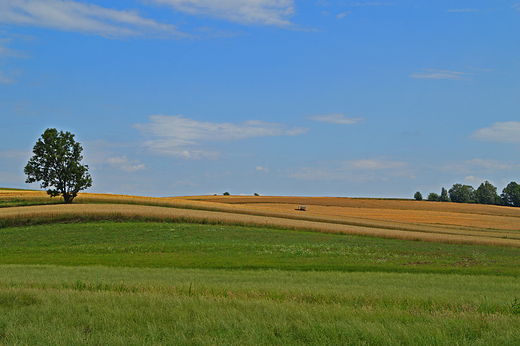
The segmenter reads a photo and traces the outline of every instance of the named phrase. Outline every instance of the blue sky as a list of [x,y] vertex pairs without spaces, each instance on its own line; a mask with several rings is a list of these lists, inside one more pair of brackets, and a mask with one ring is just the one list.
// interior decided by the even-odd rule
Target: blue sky
[[498,187],[499,192],[511,181],[520,182],[520,1],[422,1],[176,0],[78,1],[46,0],[0,0],[0,187],[38,188],[38,184],[26,185],[23,169],[37,140],[47,127],[72,132],[84,148],[84,164],[88,164],[94,185],[87,191],[155,196],[199,195],[216,193],[309,196],[383,197],[411,197],[418,190],[425,195],[460,182],[476,187],[486,179]]

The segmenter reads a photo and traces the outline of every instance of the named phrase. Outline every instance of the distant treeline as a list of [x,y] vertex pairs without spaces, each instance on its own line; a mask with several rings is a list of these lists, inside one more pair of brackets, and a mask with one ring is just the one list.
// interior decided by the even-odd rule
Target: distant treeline
[[[500,205],[520,207],[520,185],[515,182],[511,182],[502,190],[502,194],[498,196],[497,188],[487,181],[484,181],[476,190],[471,186],[458,183],[453,185],[448,191],[443,187],[442,187],[440,195],[431,191],[426,200],[431,201],[450,202],[463,203],[471,203],[495,205]],[[414,195],[415,200],[423,200],[422,194],[418,191]]]

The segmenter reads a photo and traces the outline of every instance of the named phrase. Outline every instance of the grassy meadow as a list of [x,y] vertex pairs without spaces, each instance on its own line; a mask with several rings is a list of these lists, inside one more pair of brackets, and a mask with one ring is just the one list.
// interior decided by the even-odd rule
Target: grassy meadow
[[371,345],[453,345],[513,345],[520,341],[518,303],[510,298],[518,292],[518,279],[509,277],[432,274],[387,273],[302,272],[271,270],[213,270],[203,269],[34,266],[5,265],[0,267],[1,276],[9,279],[0,285],[0,325],[3,329],[5,343],[11,345],[79,345],[83,344],[104,345],[254,345],[263,344],[286,345],[316,344]]
[[[144,197],[81,194],[72,206],[56,205],[42,192],[0,189],[0,345],[303,345],[520,345],[520,252],[517,208],[483,208],[479,206],[454,206],[452,211],[442,203],[389,200],[277,197],[198,196],[157,199]],[[297,205],[307,205],[308,212],[294,211]],[[490,227],[483,221],[491,218],[498,221]]]

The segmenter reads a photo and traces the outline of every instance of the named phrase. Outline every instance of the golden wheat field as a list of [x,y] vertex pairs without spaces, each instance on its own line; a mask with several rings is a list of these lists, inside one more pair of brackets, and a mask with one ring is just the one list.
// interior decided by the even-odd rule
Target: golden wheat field
[[486,229],[520,231],[520,208],[487,205],[448,203],[421,201],[382,199],[343,198],[331,197],[252,197],[232,196],[184,197],[194,201],[203,201],[242,206],[265,210],[302,213],[294,210],[299,204],[307,207],[306,215],[333,216],[351,219],[368,220],[430,225],[441,225],[480,230]]
[[[260,226],[270,226],[291,229],[303,229],[323,232],[362,235],[379,237],[461,244],[483,244],[520,247],[520,208],[480,205],[403,200],[324,197],[216,196],[194,196],[161,198],[105,194],[81,193],[74,201],[73,205],[49,205],[0,208],[0,218],[8,219],[19,218],[39,218],[63,216],[103,216],[120,215],[126,218],[141,217],[145,218],[198,221]],[[41,201],[50,198],[42,191],[0,190],[0,200],[20,199]],[[298,211],[294,209],[302,205],[306,206],[307,211]]]

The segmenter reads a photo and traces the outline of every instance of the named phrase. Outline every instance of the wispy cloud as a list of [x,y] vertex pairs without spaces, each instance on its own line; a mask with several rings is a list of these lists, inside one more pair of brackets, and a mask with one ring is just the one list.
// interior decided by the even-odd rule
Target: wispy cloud
[[11,24],[23,26],[43,27],[66,31],[70,31],[115,38],[133,36],[162,35],[182,37],[189,36],[178,31],[176,26],[170,24],[160,23],[152,19],[142,17],[136,10],[120,10],[105,8],[98,5],[68,0],[1,0],[0,5],[0,23]]
[[450,172],[456,174],[469,174],[473,175],[484,174],[489,174],[519,169],[520,165],[516,164],[505,163],[490,159],[476,158],[469,160],[445,165],[440,168],[440,171],[446,172]]
[[508,122],[498,122],[493,124],[489,127],[483,128],[475,131],[469,138],[474,140],[494,142],[511,143],[520,143],[520,122],[516,121],[510,121]]
[[514,165],[504,164],[497,161],[488,159],[487,159],[478,158],[466,161],[467,164],[478,167],[489,168],[496,168],[504,170],[508,169],[512,169],[515,167]]
[[168,6],[176,10],[190,15],[205,16],[221,19],[237,23],[249,25],[266,25],[283,27],[287,27],[294,24],[287,19],[295,13],[294,0],[227,0],[223,1],[207,0],[147,0],[144,2],[152,2],[156,4]]
[[23,57],[27,57],[27,55],[21,51],[13,49],[7,46],[12,42],[12,38],[0,38],[0,58],[12,57],[16,57],[18,58]]
[[107,159],[106,162],[112,166],[118,169],[120,169],[127,172],[133,172],[141,170],[143,170],[146,168],[144,164],[139,164],[137,160],[131,162],[126,156],[122,156],[124,157],[112,157]]
[[362,159],[360,160],[356,160],[346,161],[342,162],[343,168],[346,170],[390,170],[401,169],[406,167],[407,163],[398,161],[388,161],[376,159]]
[[341,19],[345,17],[347,15],[353,13],[350,11],[346,11],[348,12],[343,12],[337,15],[336,18]]
[[257,120],[249,120],[239,124],[229,123],[202,122],[189,118],[185,118],[181,115],[174,116],[158,115],[149,116],[151,123],[141,124],[135,124],[134,127],[143,133],[155,138],[144,142],[144,145],[154,152],[165,154],[169,154],[188,159],[213,158],[219,156],[218,152],[195,149],[194,150],[186,148],[197,146],[202,142],[228,141],[241,140],[249,138],[273,136],[290,136],[303,134],[307,132],[309,128],[293,127],[289,127],[285,124],[268,122]]
[[394,4],[395,3],[385,2],[357,2],[355,3],[351,3],[352,8],[353,7],[364,6],[393,6]]
[[472,9],[466,8],[468,9],[452,9],[445,11],[450,13],[463,12],[481,12],[477,9]]
[[356,124],[364,121],[364,118],[358,117],[350,118],[341,113],[332,113],[330,114],[316,114],[306,117],[306,119],[318,122],[322,122],[334,124],[340,124],[347,125]]
[[18,81],[14,78],[13,77],[20,74],[20,71],[12,72],[8,73],[10,74],[5,75],[3,71],[0,70],[0,84],[13,84],[17,82]]
[[468,73],[446,70],[428,69],[424,69],[421,71],[426,71],[421,74],[412,74],[409,76],[413,78],[436,79],[450,79],[454,80],[475,81],[467,77]]
[[463,179],[468,182],[473,184],[478,183],[483,181],[484,180],[478,177],[476,177],[472,175],[468,176]]
[[360,160],[350,160],[333,163],[323,163],[318,167],[303,167],[293,172],[289,173],[289,177],[298,179],[309,180],[323,180],[327,181],[336,180],[344,180],[361,182],[365,181],[386,180],[390,177],[403,176],[413,179],[413,175],[409,172],[407,163],[399,161],[392,161],[377,159],[362,159]]

